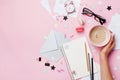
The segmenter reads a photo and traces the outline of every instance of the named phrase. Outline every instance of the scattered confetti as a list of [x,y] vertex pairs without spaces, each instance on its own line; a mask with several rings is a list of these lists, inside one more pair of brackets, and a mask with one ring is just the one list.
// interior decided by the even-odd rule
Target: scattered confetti
[[56,71],[60,72],[62,71],[58,70]]
[[111,76],[114,78],[112,79],[115,79],[115,75]]
[[41,57],[38,58],[39,62],[41,61]]
[[102,10],[99,10],[99,12],[102,12]]
[[61,70],[57,70],[59,72],[63,72]]
[[102,1],[98,1],[98,4],[101,5],[102,3]]
[[114,69],[115,71],[118,70],[118,67],[115,66]]
[[45,69],[44,68],[43,72],[46,73],[49,71]]
[[111,6],[107,6],[107,10],[110,11],[112,9]]
[[80,3],[81,6],[84,6],[82,5],[84,4]]
[[64,37],[67,38],[67,34],[65,34]]
[[66,44],[65,49],[69,49],[69,45],[67,45]]
[[66,24],[63,26],[66,28],[70,27]]
[[55,61],[55,58],[53,57],[50,58],[52,59],[50,60]]
[[60,72],[64,72],[64,70],[62,69],[56,71]]
[[61,60],[60,64],[63,65],[63,62]]
[[51,65],[51,70],[55,70],[56,67],[53,65],[52,67]]
[[48,37],[46,36],[44,36],[45,41]]
[[45,66],[50,66],[50,63],[45,63]]
[[117,60],[120,60],[120,56],[117,56]]
[[94,9],[96,9],[98,7],[95,5],[90,6]]
[[58,26],[57,22],[55,25],[54,23],[54,27],[57,28]]
[[90,24],[91,22],[91,20],[87,20],[87,23]]
[[63,17],[61,16],[56,16],[56,20],[61,23],[63,21]]
[[67,21],[66,20],[69,18],[67,16],[63,16],[63,20]]
[[91,47],[92,52],[95,53],[96,51],[95,47]]
[[71,74],[76,75],[76,72],[74,71],[71,72],[73,73]]
[[70,38],[73,38],[74,36],[75,35],[71,35]]
[[86,2],[85,5],[86,6],[87,6]]
[[59,0],[59,2],[60,4],[64,3],[64,0]]

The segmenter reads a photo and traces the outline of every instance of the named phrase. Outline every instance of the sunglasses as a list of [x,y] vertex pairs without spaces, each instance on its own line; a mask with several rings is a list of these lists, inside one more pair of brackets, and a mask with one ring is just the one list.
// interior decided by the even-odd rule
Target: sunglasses
[[82,14],[85,15],[89,16],[90,17],[94,16],[94,18],[98,23],[99,21],[102,26],[106,21],[106,19],[101,16],[97,14],[96,14],[89,9],[87,8],[83,8]]

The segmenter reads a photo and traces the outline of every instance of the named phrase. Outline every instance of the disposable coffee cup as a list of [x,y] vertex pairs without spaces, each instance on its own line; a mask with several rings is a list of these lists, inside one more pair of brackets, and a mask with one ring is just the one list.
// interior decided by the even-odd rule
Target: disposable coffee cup
[[110,36],[110,31],[103,26],[99,25],[94,26],[91,30],[90,29],[89,36],[90,42],[94,45],[98,47],[101,47],[106,45],[110,40],[111,34]]

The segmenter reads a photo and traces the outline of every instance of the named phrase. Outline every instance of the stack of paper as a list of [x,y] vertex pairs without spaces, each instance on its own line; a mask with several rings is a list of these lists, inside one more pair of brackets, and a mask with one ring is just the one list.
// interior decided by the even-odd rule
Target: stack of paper
[[[86,56],[85,45],[86,43],[87,53],[90,53],[90,57],[92,57],[88,44],[85,38],[83,37],[84,38],[79,38],[77,39],[64,44],[63,45],[63,52],[65,53],[63,53],[66,60],[67,66],[68,64],[68,69],[70,73],[72,78],[72,79],[76,79],[88,76],[91,75],[88,73],[90,73],[87,68],[87,61]],[[98,72],[97,71],[97,70],[95,66],[95,63],[94,66],[94,73]],[[72,74],[71,72],[75,72],[75,74]]]
[[120,14],[116,13],[117,14],[113,15],[110,23],[108,27],[108,29],[109,29],[114,33],[115,37],[115,43],[116,41],[115,45],[115,49],[120,49]]

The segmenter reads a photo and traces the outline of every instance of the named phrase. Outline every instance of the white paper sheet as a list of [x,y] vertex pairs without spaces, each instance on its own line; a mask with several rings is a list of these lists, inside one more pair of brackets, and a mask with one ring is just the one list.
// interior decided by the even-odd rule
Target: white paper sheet
[[61,49],[61,45],[64,43],[69,41],[69,39],[64,37],[66,36],[62,33],[57,32],[55,31],[51,31],[46,40],[45,41],[45,42],[41,48],[40,53],[49,60],[52,61],[56,62],[60,60],[63,56]]
[[43,7],[47,10],[50,15],[52,15],[51,9],[49,3],[49,1],[47,0],[41,0],[41,2],[40,2]]
[[109,29],[114,33],[115,37],[115,48],[113,49],[120,49],[120,14],[116,13],[116,14],[112,16],[111,21],[108,27],[108,29]]

